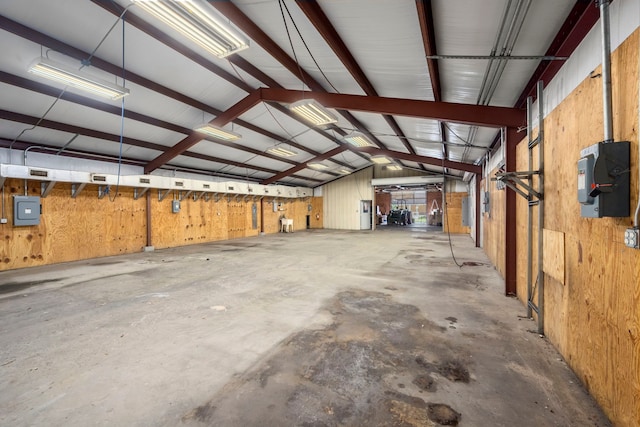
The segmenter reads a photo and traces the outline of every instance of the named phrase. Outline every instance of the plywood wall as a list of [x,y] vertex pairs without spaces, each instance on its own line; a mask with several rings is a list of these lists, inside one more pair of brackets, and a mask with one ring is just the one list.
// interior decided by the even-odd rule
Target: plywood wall
[[[147,243],[147,203],[146,196],[134,201],[132,188],[120,188],[115,198],[115,191],[101,199],[98,198],[98,186],[89,185],[75,198],[71,198],[71,185],[58,183],[47,197],[41,199],[42,208],[41,223],[37,226],[13,227],[12,195],[24,195],[23,180],[6,180],[5,185],[5,214],[8,224],[0,224],[1,241],[0,246],[0,271],[122,254],[140,252]],[[170,194],[160,202],[157,190],[150,190],[151,236],[151,245],[158,249],[252,236],[257,236],[263,228],[265,233],[276,233],[280,231],[279,220],[282,215],[294,219],[294,230],[306,229],[308,215],[310,228],[323,228],[322,198],[294,199],[279,199],[281,210],[273,212],[272,198],[266,201],[248,199],[244,201],[244,196],[194,201],[190,196],[180,201],[180,212],[172,213],[172,200],[178,198],[178,194]],[[40,196],[40,182],[29,181],[28,195]],[[255,228],[253,222],[253,206],[255,202],[257,221]],[[264,217],[264,229],[261,222]]]
[[[505,195],[507,190],[498,190],[495,182],[487,178],[488,182],[484,180],[481,183],[482,193],[487,187],[489,192],[489,212],[482,212],[483,228],[483,248],[486,254],[496,267],[501,276],[505,278],[506,271],[505,262],[505,247],[506,197]],[[488,177],[494,177],[498,169],[493,169]]]
[[[640,251],[624,247],[623,231],[632,224],[632,217],[594,219],[581,217],[576,195],[577,187],[576,163],[581,149],[603,139],[601,78],[588,78],[545,119],[545,207],[544,230],[548,244],[544,249],[555,254],[545,253],[544,295],[545,332],[615,425],[628,427],[640,425]],[[632,213],[638,201],[638,69],[639,29],[612,54],[614,130],[615,141],[631,140],[631,203]],[[517,206],[518,296],[525,304],[526,292],[526,228],[527,202],[518,196]],[[520,144],[517,153],[518,170],[526,170],[528,163],[526,144]],[[534,237],[538,231],[534,220]],[[534,272],[538,262],[534,257]]]
[[[71,185],[58,183],[46,198],[41,198],[42,212],[40,225],[13,227],[13,195],[24,195],[24,182],[20,180],[6,180],[5,185],[5,215],[8,220],[7,224],[0,225],[2,240],[0,244],[0,270],[6,270],[113,255],[139,252],[145,244],[146,238],[145,200],[133,200],[132,189],[120,188],[116,198],[114,193],[98,200],[98,186],[89,185],[75,198],[71,198]],[[40,196],[40,183],[29,181],[28,186],[28,194],[32,196]]]
[[443,231],[452,233],[469,234],[470,232],[470,226],[462,226],[462,200],[468,198],[468,193],[463,193],[460,192],[456,193],[446,193],[445,206],[443,210]]

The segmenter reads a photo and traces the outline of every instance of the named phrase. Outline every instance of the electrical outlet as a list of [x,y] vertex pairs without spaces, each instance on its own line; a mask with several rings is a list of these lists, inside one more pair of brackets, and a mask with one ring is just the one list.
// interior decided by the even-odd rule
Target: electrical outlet
[[631,248],[640,249],[640,228],[630,228],[625,231],[624,242],[626,246]]
[[5,224],[9,221],[8,220],[7,218],[0,218],[0,224]]

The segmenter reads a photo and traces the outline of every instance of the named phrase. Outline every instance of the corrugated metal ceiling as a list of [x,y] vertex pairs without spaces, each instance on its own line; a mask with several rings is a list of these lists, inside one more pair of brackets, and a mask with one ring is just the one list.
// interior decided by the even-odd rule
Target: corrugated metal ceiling
[[[0,74],[0,139],[0,146],[26,147],[33,144],[106,155],[116,161],[120,148],[118,141],[122,132],[124,158],[144,166],[191,134],[192,127],[215,118],[261,87],[277,87],[295,91],[312,90],[351,95],[374,96],[460,104],[459,110],[474,104],[513,107],[541,61],[505,61],[504,69],[488,59],[437,59],[438,76],[430,73],[422,30],[433,33],[432,48],[440,55],[495,55],[506,54],[543,56],[567,19],[585,1],[565,0],[336,0],[302,1],[287,0],[208,2],[252,38],[250,47],[225,59],[218,59],[134,5],[124,15],[124,24],[117,19],[130,0],[28,0],[0,2]],[[497,128],[438,121],[434,119],[356,111],[339,111],[339,123],[327,129],[313,129],[293,116],[285,106],[274,102],[261,102],[237,115],[225,127],[243,135],[243,140],[227,144],[209,137],[184,151],[177,150],[159,167],[264,182],[278,182],[313,187],[339,176],[337,169],[357,170],[371,164],[369,157],[376,152],[353,149],[340,139],[353,130],[365,132],[400,165],[435,173],[444,172],[433,160],[459,161],[461,169],[451,162],[445,172],[462,177],[465,166],[480,162],[499,133]],[[55,103],[62,85],[35,77],[26,71],[30,63],[41,55],[76,66],[97,48],[91,66],[83,70],[122,84],[122,75],[131,93],[124,101],[125,119],[121,129],[121,101],[96,100],[71,88]],[[295,156],[281,159],[265,151],[277,145],[297,152]],[[330,168],[324,171],[311,170],[305,163],[319,160]],[[46,113],[45,121],[35,129],[27,130]]]

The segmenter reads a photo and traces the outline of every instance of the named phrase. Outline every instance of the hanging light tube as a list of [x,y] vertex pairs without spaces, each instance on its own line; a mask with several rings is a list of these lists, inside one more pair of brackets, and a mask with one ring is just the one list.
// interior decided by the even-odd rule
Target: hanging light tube
[[338,122],[337,117],[318,102],[312,99],[304,99],[289,105],[289,109],[311,123],[316,126],[322,126]]
[[249,47],[249,40],[225,22],[225,19],[217,14],[212,7],[197,0],[131,0],[137,5],[208,51],[221,59]]
[[392,161],[388,158],[384,156],[374,156],[370,159],[373,163],[380,164],[390,164],[391,162]]
[[340,168],[342,169],[338,169],[337,172],[342,175],[347,175],[352,173],[352,171],[348,169],[344,168]]
[[39,58],[32,63],[28,70],[30,73],[52,80],[57,81],[69,86],[84,90],[96,95],[114,100],[120,99],[130,93],[129,89],[86,74],[82,72],[78,69],[43,58]]
[[322,163],[316,162],[309,162],[311,163],[307,163],[307,166],[314,169],[318,170],[322,170],[330,168],[328,166]]
[[393,164],[386,166],[387,171],[388,170],[399,171],[403,169],[402,167],[398,165]]
[[208,123],[205,123],[194,128],[195,131],[209,135],[222,140],[233,141],[241,138],[241,135],[234,132],[228,131],[219,127],[212,125]]
[[363,133],[359,132],[352,132],[344,137],[343,140],[356,147],[360,147],[375,146]]
[[290,157],[294,156],[298,154],[297,152],[280,147],[272,147],[266,151],[270,153],[281,157]]

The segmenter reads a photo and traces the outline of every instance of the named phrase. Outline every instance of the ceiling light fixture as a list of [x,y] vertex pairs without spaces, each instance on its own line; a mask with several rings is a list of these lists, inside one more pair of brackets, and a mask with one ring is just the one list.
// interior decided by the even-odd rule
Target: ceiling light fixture
[[131,0],[146,11],[170,26],[217,57],[222,58],[248,48],[249,40],[225,22],[225,18],[217,14],[211,6],[198,0]]
[[344,168],[340,168],[342,169],[338,169],[337,172],[343,175],[347,175],[352,173],[352,171],[348,169]]
[[321,126],[339,122],[338,121],[337,117],[316,101],[312,99],[304,99],[289,105],[289,109],[311,123],[316,126]]
[[322,163],[314,162],[309,162],[311,163],[307,163],[307,166],[314,169],[321,170],[327,169],[330,168],[326,165]]
[[280,147],[272,147],[266,151],[270,153],[281,157],[290,157],[294,156],[298,154],[297,152]]
[[356,147],[360,147],[375,146],[363,133],[359,132],[352,132],[344,137],[343,140]]
[[195,131],[209,135],[219,139],[230,141],[236,140],[242,137],[241,135],[230,131],[225,130],[219,127],[207,123],[201,125],[194,128]]
[[373,163],[380,164],[387,164],[391,163],[391,160],[384,156],[375,156],[370,159]]
[[43,58],[39,58],[32,63],[28,70],[31,73],[48,79],[57,81],[76,88],[84,90],[99,96],[115,100],[124,97],[130,93],[129,89],[86,74],[77,69]]
[[404,169],[401,166],[397,165],[393,164],[395,165],[390,165],[386,166],[386,169],[389,170],[398,171]]

